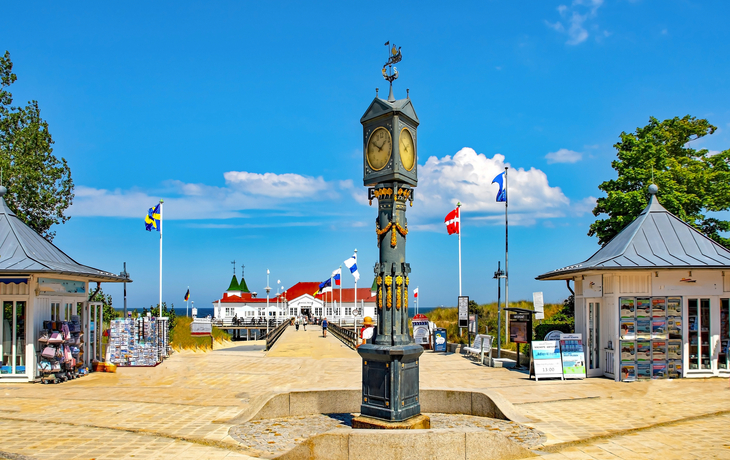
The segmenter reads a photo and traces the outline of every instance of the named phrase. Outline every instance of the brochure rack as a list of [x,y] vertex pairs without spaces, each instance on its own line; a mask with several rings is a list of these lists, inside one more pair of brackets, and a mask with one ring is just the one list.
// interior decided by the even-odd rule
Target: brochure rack
[[[639,379],[653,379],[678,378],[682,376],[683,357],[682,334],[682,297],[620,297],[620,304],[620,377],[622,381],[631,381]],[[690,334],[690,355],[693,355],[692,342],[693,314],[690,308],[688,322]]]

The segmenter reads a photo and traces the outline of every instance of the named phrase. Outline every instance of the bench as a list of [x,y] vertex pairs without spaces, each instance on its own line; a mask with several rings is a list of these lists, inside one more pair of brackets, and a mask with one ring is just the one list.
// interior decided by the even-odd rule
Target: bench
[[489,358],[487,362],[491,364],[493,336],[482,334],[478,334],[475,338],[472,346],[462,348],[467,356],[478,358],[481,363],[483,364],[485,352]]

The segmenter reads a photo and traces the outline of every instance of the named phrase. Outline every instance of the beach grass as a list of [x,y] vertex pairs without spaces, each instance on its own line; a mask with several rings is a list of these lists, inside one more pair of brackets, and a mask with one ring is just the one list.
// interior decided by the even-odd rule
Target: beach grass
[[[190,326],[192,322],[192,318],[186,317],[178,317],[175,327],[170,331],[170,340],[172,348],[176,350],[208,351],[212,349],[211,339],[207,336],[201,337],[195,337],[190,334]],[[223,343],[231,340],[230,334],[223,330],[213,327],[212,330],[214,340],[219,343]]]

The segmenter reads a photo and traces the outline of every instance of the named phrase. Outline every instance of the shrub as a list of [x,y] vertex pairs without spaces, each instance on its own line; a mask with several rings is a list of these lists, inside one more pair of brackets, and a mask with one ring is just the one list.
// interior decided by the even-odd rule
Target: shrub
[[558,330],[564,333],[570,333],[574,332],[574,323],[570,322],[544,322],[534,327],[534,340],[543,340],[546,335],[551,331]]

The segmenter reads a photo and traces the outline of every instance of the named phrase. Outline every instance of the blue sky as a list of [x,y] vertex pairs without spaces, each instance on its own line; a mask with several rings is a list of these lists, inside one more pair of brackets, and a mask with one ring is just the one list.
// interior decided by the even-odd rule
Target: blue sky
[[[376,208],[368,206],[362,180],[361,117],[378,89],[387,96],[387,84],[380,75],[388,40],[402,47],[403,57],[394,87],[397,99],[409,92],[419,117],[419,185],[409,219],[407,258],[412,265],[412,286],[420,286],[421,306],[454,305],[458,294],[457,237],[447,235],[442,220],[458,199],[463,203],[463,292],[481,303],[496,300],[496,282],[491,278],[504,254],[503,206],[494,202],[497,187],[489,183],[505,164],[510,165],[510,299],[531,298],[534,291],[544,291],[546,301],[561,301],[568,293],[563,282],[535,282],[535,275],[586,259],[598,249],[597,238],[587,236],[599,183],[616,176],[610,165],[619,134],[647,124],[650,115],[662,119],[689,114],[709,119],[719,130],[693,146],[718,151],[730,147],[728,2],[720,1],[621,1],[523,2],[378,2],[155,2],[63,4],[55,2],[12,2],[4,6],[0,44],[10,52],[19,81],[11,87],[16,105],[37,99],[55,141],[55,155],[68,159],[77,189],[69,223],[56,227],[56,244],[81,263],[119,273],[125,260],[134,282],[128,289],[129,306],[139,308],[158,302],[158,236],[144,231],[143,216],[158,199],[165,198],[163,300],[180,307],[188,285],[197,306],[209,306],[229,284],[233,259],[246,265],[247,286],[263,294],[269,268],[272,287],[324,279],[358,248],[362,285],[370,285],[377,254],[374,226]],[[121,285],[104,285],[121,307]]]

